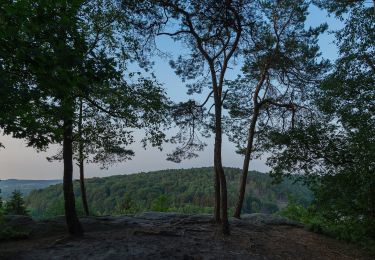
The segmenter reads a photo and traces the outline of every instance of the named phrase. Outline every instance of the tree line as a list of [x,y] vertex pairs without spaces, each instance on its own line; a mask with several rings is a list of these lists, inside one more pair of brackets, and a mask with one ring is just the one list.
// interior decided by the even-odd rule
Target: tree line
[[[103,178],[91,178],[86,180],[87,198],[90,211],[93,215],[112,215],[135,214],[150,211],[163,211],[189,213],[213,213],[214,191],[212,184],[213,167],[201,168],[170,170],[107,177]],[[289,197],[293,197],[296,201],[305,206],[309,205],[312,200],[312,195],[309,189],[301,183],[296,183],[292,180],[285,179],[282,183],[274,185],[270,176],[266,174],[257,172],[250,172],[252,177],[247,180],[247,193],[244,200],[243,213],[276,213],[288,203]],[[38,219],[43,219],[64,215],[62,185],[54,185],[47,188],[33,191],[25,198],[26,204],[31,216]],[[228,199],[229,213],[233,213],[236,200],[236,189],[241,173],[239,169],[229,168],[224,168],[228,184]],[[77,180],[74,184],[74,190],[78,199],[82,196],[79,185]],[[86,215],[79,199],[76,206],[79,215]]]
[[[374,179],[374,91],[374,7],[365,1],[249,0],[198,1],[144,0],[138,1],[96,0],[92,1],[2,0],[0,7],[0,106],[0,127],[4,133],[26,140],[28,145],[42,150],[53,144],[61,144],[61,152],[49,159],[64,160],[63,190],[65,215],[70,235],[83,235],[83,230],[77,216],[72,178],[74,161],[79,165],[82,197],[86,214],[90,214],[85,193],[84,163],[100,163],[104,168],[116,162],[129,160],[135,153],[127,147],[135,141],[133,130],[142,129],[144,133],[143,144],[161,148],[164,142],[176,143],[177,148],[168,155],[168,160],[177,162],[198,156],[206,145],[202,138],[213,135],[214,141],[213,163],[214,167],[214,219],[221,227],[223,234],[229,235],[227,181],[222,161],[222,138],[226,134],[244,157],[234,217],[240,218],[244,202],[249,165],[252,159],[269,153],[268,162],[276,179],[281,176],[297,173],[306,177],[306,181],[315,186],[324,209],[339,220],[348,217],[374,226]],[[170,100],[155,77],[140,73],[131,73],[128,68],[130,63],[137,63],[139,68],[147,71],[152,69],[152,57],[158,54],[156,38],[168,37],[182,44],[184,54],[169,62],[171,66],[186,85],[191,98],[184,102],[176,103]],[[343,21],[344,27],[335,34],[340,57],[333,64],[320,55],[318,38],[327,30],[328,24],[307,28],[306,21],[311,2]],[[227,73],[233,67],[241,67],[241,74],[232,80]],[[166,136],[166,130],[172,126],[179,130],[174,136]],[[356,200],[337,194],[354,192]]]

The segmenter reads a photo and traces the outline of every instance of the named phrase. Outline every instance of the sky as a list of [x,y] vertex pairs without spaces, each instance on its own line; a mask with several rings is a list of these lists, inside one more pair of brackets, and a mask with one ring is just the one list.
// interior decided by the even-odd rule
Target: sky
[[[48,162],[45,158],[55,154],[59,147],[56,145],[51,146],[46,152],[38,152],[34,149],[26,146],[24,141],[5,136],[0,136],[0,143],[3,143],[6,148],[0,150],[0,179],[61,179],[63,174],[62,162]],[[178,164],[166,160],[166,154],[171,152],[174,146],[168,145],[164,145],[162,152],[155,148],[151,148],[143,149],[141,144],[138,142],[131,146],[135,153],[135,157],[130,161],[115,165],[107,170],[102,170],[96,165],[86,165],[86,177],[103,177],[111,175],[126,174],[151,171],[164,169],[181,168],[204,167],[213,165],[213,140],[209,139],[205,141],[208,145],[204,151],[200,153],[198,158],[183,161]],[[158,81],[163,84],[169,97],[174,101],[182,101],[188,99],[185,86],[174,72],[169,65],[169,58],[155,58],[154,72]],[[325,22],[329,24],[329,30],[334,30],[340,28],[341,23],[332,17],[328,17],[327,13],[312,6],[307,21],[307,26],[316,26]],[[241,168],[243,163],[242,156],[236,154],[234,145],[224,138],[222,159],[223,158],[223,166]],[[333,42],[334,38],[332,34],[326,33],[320,37],[319,43],[324,57],[333,60],[337,57],[337,49]],[[165,37],[157,40],[158,47],[163,51],[168,51],[175,57],[181,50],[182,46]],[[250,166],[250,170],[256,170],[264,172],[270,170],[265,164],[266,156],[257,160],[251,161]],[[74,178],[78,179],[78,167],[74,168]],[[233,68],[234,71],[240,68]]]

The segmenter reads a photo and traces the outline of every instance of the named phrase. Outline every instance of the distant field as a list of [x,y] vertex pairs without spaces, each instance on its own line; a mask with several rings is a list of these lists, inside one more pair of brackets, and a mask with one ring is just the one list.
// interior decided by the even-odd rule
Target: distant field
[[25,180],[9,179],[7,180],[1,180],[0,183],[1,197],[2,195],[3,199],[7,199],[14,190],[19,190],[25,196],[29,194],[32,190],[38,189],[42,189],[52,185],[58,184],[62,182],[62,180]]

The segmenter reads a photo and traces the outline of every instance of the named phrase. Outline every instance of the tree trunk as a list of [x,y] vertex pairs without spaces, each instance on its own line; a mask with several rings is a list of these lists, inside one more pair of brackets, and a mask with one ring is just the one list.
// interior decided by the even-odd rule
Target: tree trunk
[[81,193],[82,203],[86,217],[90,215],[88,205],[86,192],[84,174],[84,156],[83,152],[84,146],[82,138],[82,132],[83,108],[83,104],[82,99],[80,99],[79,110],[78,134],[79,136],[79,160],[80,180],[80,187]]
[[255,89],[253,100],[254,109],[253,110],[253,114],[248,133],[247,147],[246,148],[245,155],[242,172],[239,184],[239,190],[238,199],[233,217],[240,218],[244,198],[248,172],[251,155],[252,154],[253,144],[256,126],[260,111],[262,105],[258,101],[259,94],[264,82],[266,79],[270,63],[268,62],[265,67],[262,73],[259,81]]
[[222,156],[221,152],[222,148],[222,132],[221,109],[221,97],[215,100],[215,136],[214,159],[214,166],[216,174],[219,176],[220,186],[220,197],[221,215],[221,219],[222,233],[225,235],[229,235],[230,233],[228,217],[227,208],[227,191],[226,180],[222,164]]
[[[214,215],[214,219],[216,223],[221,223],[221,219],[220,212],[221,212],[220,207],[221,196],[220,191],[220,176],[219,171],[216,170],[216,167],[214,167],[214,182],[215,196]],[[215,158],[214,160],[214,166],[215,164]]]
[[246,186],[250,160],[252,152],[255,132],[257,120],[259,115],[259,106],[255,105],[254,109],[254,113],[251,122],[248,133],[248,137],[247,144],[244,161],[243,164],[242,172],[239,184],[239,190],[237,203],[235,209],[234,215],[232,215],[236,218],[240,218],[242,208],[245,194],[245,190]]
[[84,162],[83,160],[79,162],[80,174],[80,184],[81,194],[84,211],[86,216],[88,216],[90,215],[88,205],[86,192],[84,176]]
[[[73,132],[73,124],[72,113],[68,113],[65,111],[66,115],[64,117],[64,123],[63,146],[63,153],[64,169],[63,184],[64,198],[65,214],[68,231],[70,235],[78,236],[83,235],[83,230],[76,213],[75,204],[75,200],[73,188]],[[72,110],[73,105],[67,108],[70,110]]]

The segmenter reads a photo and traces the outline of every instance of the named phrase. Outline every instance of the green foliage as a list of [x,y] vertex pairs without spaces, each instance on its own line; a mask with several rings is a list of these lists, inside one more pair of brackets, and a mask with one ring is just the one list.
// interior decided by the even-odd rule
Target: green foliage
[[27,230],[22,229],[22,227],[13,227],[5,226],[7,225],[3,222],[1,223],[0,221],[0,241],[4,240],[23,239],[28,238],[30,234],[30,231],[25,231]]
[[164,212],[168,211],[169,205],[169,203],[167,195],[163,194],[161,195],[153,201],[151,205],[151,209],[154,211],[160,212]]
[[[229,84],[230,88],[225,104],[229,109],[229,116],[226,127],[228,130],[229,140],[235,143],[239,154],[247,152],[252,158],[265,153],[263,143],[267,137],[267,131],[271,128],[285,128],[292,127],[297,118],[307,117],[306,111],[311,108],[309,103],[306,99],[312,92],[323,78],[329,66],[329,62],[321,56],[318,43],[318,38],[327,29],[327,25],[323,24],[315,28],[306,26],[306,20],[308,13],[309,1],[298,0],[286,1],[256,1],[252,4],[258,9],[254,13],[255,18],[249,26],[250,32],[243,36],[249,43],[242,46],[244,63],[241,69],[243,74]],[[245,149],[249,145],[250,149]]]
[[1,1],[0,14],[0,106],[4,111],[0,115],[0,129],[6,134],[26,140],[28,146],[45,149],[52,144],[63,144],[65,206],[68,225],[70,233],[82,233],[76,214],[72,190],[72,158],[75,150],[77,121],[82,121],[78,125],[80,129],[79,141],[89,151],[80,149],[80,162],[85,159],[106,165],[125,160],[134,154],[124,147],[133,142],[132,128],[144,128],[146,137],[142,140],[144,145],[149,141],[152,145],[160,146],[164,139],[164,133],[159,129],[166,119],[163,113],[167,107],[167,100],[163,89],[153,81],[139,77],[130,83],[125,81],[126,63],[131,60],[132,53],[139,53],[139,48],[134,49],[135,41],[132,33],[128,33],[128,23],[121,19],[123,15],[120,1],[110,1],[104,0],[92,1],[74,0],[70,1],[60,0],[53,1],[39,0],[21,0],[17,1]]
[[330,217],[331,212],[326,212],[319,208],[319,204],[316,201],[308,207],[303,206],[293,199],[291,199],[288,205],[277,214],[279,214],[287,218],[304,224],[312,231],[325,234],[342,240],[358,244],[369,251],[371,253],[375,254],[375,240],[373,236],[375,225],[373,221],[369,221],[365,219],[361,219],[350,217],[342,217],[340,220]]
[[309,213],[307,208],[298,203],[294,197],[289,196],[288,201],[289,199],[288,205],[279,212],[279,214],[292,220],[306,224],[309,223]]
[[116,206],[114,210],[114,214],[117,215],[134,214],[140,212],[140,210],[138,206],[135,201],[131,198],[130,194],[127,193],[123,198],[118,200]]
[[292,204],[290,210],[285,213],[317,229],[341,239],[358,243],[369,248],[374,248],[375,232],[374,208],[375,202],[375,126],[375,69],[374,64],[375,50],[374,45],[375,33],[375,18],[374,7],[367,4],[363,1],[317,1],[320,5],[332,12],[344,22],[344,27],[336,32],[336,42],[339,49],[339,56],[332,71],[319,87],[313,97],[316,109],[309,118],[298,120],[294,128],[287,131],[272,132],[269,136],[272,148],[271,156],[268,161],[269,165],[273,167],[274,176],[289,175],[295,173],[303,173],[314,192],[315,202],[307,210]]
[[28,215],[28,212],[25,205],[25,202],[20,191],[16,191],[16,189],[12,194],[10,198],[6,203],[4,209],[4,213],[10,215]]
[[[113,176],[105,178],[92,178],[86,180],[87,194],[91,212],[95,215],[104,215],[111,214],[116,215],[137,213],[151,210],[190,213],[212,213],[213,207],[213,197],[214,191],[212,183],[213,168],[198,168],[196,169],[166,170],[147,173]],[[244,212],[262,212],[271,213],[287,204],[289,193],[298,198],[303,205],[308,205],[312,199],[311,193],[306,187],[291,180],[285,179],[282,183],[273,184],[271,178],[266,174],[255,172],[249,172],[247,196],[260,201],[259,207],[251,209],[244,207]],[[38,218],[48,218],[63,214],[63,194],[61,185],[56,185],[40,190],[33,190],[26,199],[31,216]],[[240,173],[240,169],[226,168],[225,170],[228,182],[228,189],[229,207],[234,206]],[[81,200],[78,181],[73,183],[76,196],[77,210],[81,210],[80,205]]]
[[[134,141],[129,128],[145,128],[146,135],[144,142],[149,141],[153,145],[160,145],[165,135],[158,129],[165,119],[163,111],[167,106],[167,100],[163,89],[156,82],[140,77],[134,78],[125,83],[125,64],[136,59],[132,54],[140,50],[134,51],[137,42],[134,34],[128,32],[129,23],[121,20],[119,1],[85,1],[79,0],[69,1],[21,0],[19,1],[2,1],[0,25],[0,104],[4,112],[0,114],[0,126],[5,134],[12,134],[17,138],[27,139],[28,145],[43,149],[52,143],[61,143],[63,132],[63,120],[70,116],[75,128],[78,106],[78,98],[84,102],[83,138],[88,148],[85,154],[92,155],[89,159],[107,165],[132,155],[123,147]],[[104,137],[99,134],[103,131],[109,132]]]
[[276,212],[279,211],[279,207],[277,204],[277,200],[269,198],[259,198],[253,195],[253,194],[252,190],[245,198],[243,207],[242,209],[244,213],[260,213],[258,212],[264,213],[271,214]]
[[[8,214],[9,207],[7,202],[4,209],[3,204],[1,196],[0,197],[0,241],[4,240],[15,239],[19,239],[26,238],[28,237],[30,233],[29,231],[25,231],[22,227],[11,227],[6,225],[4,217],[4,212]],[[26,215],[27,213],[26,209],[25,209],[23,200],[20,193],[16,191],[14,191],[12,195],[11,201],[11,208],[15,208],[17,213],[19,213],[20,212],[25,214],[17,214],[19,215]],[[1,194],[1,189],[0,192]]]
[[3,201],[1,195],[1,188],[0,191],[0,226],[3,222],[3,217],[4,213],[3,210],[4,212],[3,205]]

